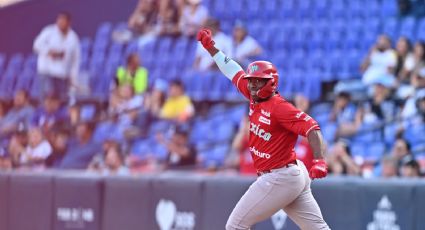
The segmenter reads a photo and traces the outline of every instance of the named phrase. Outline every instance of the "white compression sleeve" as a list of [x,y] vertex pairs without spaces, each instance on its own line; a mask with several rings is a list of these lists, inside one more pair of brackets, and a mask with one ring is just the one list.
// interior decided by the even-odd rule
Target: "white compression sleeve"
[[226,56],[223,52],[220,51],[214,55],[213,58],[220,70],[228,79],[232,80],[235,75],[240,71],[243,71],[242,67],[236,62],[230,58]]

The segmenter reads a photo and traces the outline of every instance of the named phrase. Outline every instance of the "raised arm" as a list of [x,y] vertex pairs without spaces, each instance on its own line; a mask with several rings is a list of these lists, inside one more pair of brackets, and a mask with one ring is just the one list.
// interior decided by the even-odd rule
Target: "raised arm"
[[201,42],[202,45],[206,50],[213,58],[220,70],[227,78],[231,80],[235,77],[238,72],[243,71],[242,67],[236,62],[230,58],[228,57],[222,52],[215,47],[215,43],[212,37],[212,32],[208,29],[203,29],[198,32],[197,36],[197,40]]

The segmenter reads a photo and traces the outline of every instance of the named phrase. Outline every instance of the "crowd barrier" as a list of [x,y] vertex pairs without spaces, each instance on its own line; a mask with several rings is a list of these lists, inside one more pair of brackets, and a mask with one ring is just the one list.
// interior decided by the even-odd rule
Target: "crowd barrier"
[[[224,229],[226,221],[233,207],[255,178],[232,176],[207,176],[172,172],[156,175],[117,177],[105,177],[86,173],[54,172],[39,173],[3,172],[0,176],[0,229],[11,230],[178,230],[215,230]],[[332,229],[358,230],[363,229],[372,230],[383,229],[394,230],[413,229],[421,230],[425,229],[425,180],[389,180],[350,178],[329,178],[312,182],[312,190],[322,210],[323,216]],[[298,229],[282,210],[267,220],[255,225],[254,230],[287,230]]]

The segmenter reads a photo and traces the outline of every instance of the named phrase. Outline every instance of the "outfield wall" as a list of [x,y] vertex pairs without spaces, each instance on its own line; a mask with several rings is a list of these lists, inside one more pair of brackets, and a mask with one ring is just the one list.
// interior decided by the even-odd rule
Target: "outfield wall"
[[[224,229],[225,222],[233,207],[255,178],[228,176],[203,176],[184,173],[170,173],[133,177],[104,177],[82,173],[49,172],[40,174],[28,173],[0,173],[0,229],[17,230],[102,230],[118,230],[191,229],[214,230]],[[356,230],[361,229],[425,229],[425,182],[420,180],[368,180],[353,178],[328,178],[324,180],[314,181],[312,187],[314,195],[321,206],[323,215],[332,229]],[[281,211],[270,219],[254,226],[256,230],[285,229],[298,229]]]

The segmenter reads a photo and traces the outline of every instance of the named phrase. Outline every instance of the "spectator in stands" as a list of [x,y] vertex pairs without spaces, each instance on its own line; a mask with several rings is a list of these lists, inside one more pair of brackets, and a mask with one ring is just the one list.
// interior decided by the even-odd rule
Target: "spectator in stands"
[[394,120],[397,112],[397,107],[392,97],[391,91],[392,83],[387,81],[384,77],[381,80],[374,83],[373,88],[373,94],[371,98],[358,110],[361,114],[361,119],[362,117],[363,124],[370,124],[376,121],[386,122],[390,122]]
[[96,126],[94,122],[84,121],[76,125],[76,131],[75,136],[70,140],[67,151],[62,161],[59,166],[59,168],[66,169],[86,169],[88,165],[91,161],[94,155],[101,150],[101,146],[93,140],[93,133]]
[[421,98],[425,97],[425,67],[421,68],[418,72],[413,74],[411,81],[411,84],[414,88],[414,92],[412,96],[407,100],[404,107],[402,111],[402,118],[407,119],[414,117],[418,112],[418,108],[417,103]]
[[396,75],[399,82],[404,82],[408,81],[407,76],[407,74],[403,71],[406,61],[411,59],[413,58],[413,54],[411,52],[411,44],[408,38],[404,37],[400,37],[396,44],[397,60],[397,64],[395,70],[395,77]]
[[329,117],[329,122],[335,122],[338,128],[337,132],[336,137],[344,137],[353,134],[359,125],[357,121],[356,116],[357,109],[355,104],[351,102],[351,95],[347,92],[339,92],[334,102],[332,110]]
[[169,1],[168,0],[169,4],[168,4],[164,7],[160,7],[158,18],[154,28],[154,34],[157,36],[177,36],[181,33],[179,24],[180,20],[177,3]]
[[128,26],[132,31],[134,36],[136,37],[147,33],[151,31],[153,28],[156,21],[157,16],[158,12],[156,4],[157,3],[153,0],[139,0],[138,4],[130,17],[128,21]]
[[59,94],[61,100],[67,100],[69,91],[81,88],[77,80],[80,66],[80,42],[78,37],[74,30],[71,27],[71,17],[69,13],[63,12],[58,15],[56,22],[56,24],[46,26],[37,37],[34,42],[33,49],[38,54],[37,71],[42,78],[43,84],[43,96],[55,92]]
[[394,157],[389,155],[385,155],[382,159],[381,162],[382,168],[381,172],[380,177],[385,178],[392,178],[397,177],[398,173],[398,165],[397,161]]
[[362,64],[361,68],[364,72],[362,80],[364,84],[368,86],[372,84],[378,78],[386,78],[394,84],[395,80],[394,72],[397,64],[397,56],[395,51],[391,47],[391,41],[389,37],[385,35],[379,36],[375,46],[371,50],[366,58]]
[[419,41],[415,43],[413,50],[413,54],[407,56],[404,63],[403,67],[398,77],[401,80],[409,82],[410,81],[413,74],[418,72],[421,68],[425,67],[425,43]]
[[115,81],[117,86],[121,86],[127,84],[131,85],[135,94],[141,94],[146,92],[148,84],[148,73],[147,69],[141,66],[140,59],[139,55],[136,53],[132,53],[127,57],[126,66],[121,66],[117,69]]
[[194,107],[189,97],[185,93],[184,87],[181,81],[177,80],[170,83],[169,89],[168,96],[161,110],[160,114],[160,118],[171,120],[179,122],[185,122],[189,120],[189,119],[193,117],[195,112]]
[[56,124],[56,125],[50,133],[50,135],[49,139],[52,146],[52,152],[46,160],[45,163],[46,167],[57,168],[61,163],[68,149],[68,145],[70,137],[70,132],[66,126],[68,126],[65,124]]
[[168,152],[165,164],[165,169],[194,169],[196,164],[197,154],[195,148],[189,142],[189,133],[185,128],[177,127],[174,132],[170,140],[167,140],[160,134],[157,135],[157,141],[166,147]]
[[355,162],[352,158],[350,148],[347,140],[341,139],[334,144],[330,150],[329,155],[325,157],[329,166],[330,172],[335,175],[354,175],[359,176],[361,173],[361,169]]
[[256,175],[257,172],[253,165],[253,161],[249,147],[249,141],[248,143],[249,135],[249,122],[248,117],[245,116],[242,120],[239,127],[238,131],[235,136],[232,142],[230,154],[225,158],[225,166],[231,168],[237,169],[241,175]]
[[89,166],[89,170],[96,171],[104,175],[128,175],[130,172],[128,168],[125,164],[125,157],[123,153],[122,149],[119,143],[112,141],[108,141],[104,146],[104,150],[103,156],[99,155],[95,156]]
[[26,91],[21,90],[16,92],[13,101],[13,106],[7,113],[0,121],[0,137],[3,138],[7,137],[14,132],[20,129],[28,128],[32,117],[34,113],[34,109],[29,101],[28,94]]
[[46,96],[43,100],[42,107],[39,107],[35,112],[32,118],[32,124],[37,126],[42,127],[43,132],[47,132],[58,122],[65,121],[69,120],[65,109],[61,107],[61,103],[58,94],[54,93]]
[[233,37],[231,47],[232,45],[232,56],[234,60],[242,64],[243,67],[245,67],[251,62],[257,58],[258,56],[262,54],[262,48],[254,38],[248,35],[247,28],[241,22],[237,22],[233,30]]
[[208,10],[205,6],[201,5],[201,0],[185,0],[185,4],[181,5],[180,29],[183,35],[191,37],[194,37],[199,29],[202,27],[208,18],[209,12],[208,14]]
[[27,146],[28,142],[28,131],[26,130],[19,130],[12,135],[10,139],[10,142],[8,143],[7,152],[10,157],[11,163],[13,168],[17,168],[21,165],[20,164],[21,153],[25,151],[25,146]]
[[[224,34],[220,29],[220,23],[218,20],[210,18],[205,23],[204,27],[211,29],[212,35],[217,47],[225,53],[232,54],[232,49],[231,45],[232,43],[231,38]],[[216,68],[214,61],[205,49],[202,48],[202,45],[198,44],[195,56],[194,69],[200,71],[206,71],[211,70]]]
[[404,178],[417,178],[421,177],[421,175],[420,166],[418,162],[412,158],[408,159],[406,159],[402,161],[400,171],[400,176]]
[[145,106],[144,104],[145,109],[149,114],[150,116],[154,118],[158,118],[160,116],[160,112],[163,105],[165,101],[166,94],[167,88],[168,90],[168,85],[166,81],[161,79],[157,79],[154,84],[152,91],[150,94],[146,95]]
[[48,141],[44,136],[40,127],[31,127],[28,132],[28,144],[20,154],[20,166],[35,168],[39,168],[44,166],[45,161],[52,153],[52,147]]

